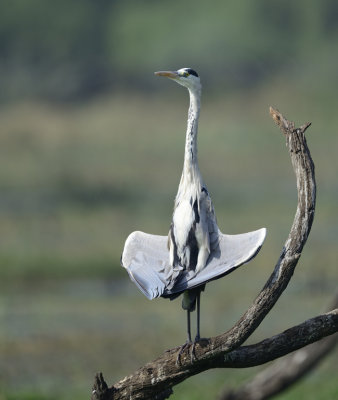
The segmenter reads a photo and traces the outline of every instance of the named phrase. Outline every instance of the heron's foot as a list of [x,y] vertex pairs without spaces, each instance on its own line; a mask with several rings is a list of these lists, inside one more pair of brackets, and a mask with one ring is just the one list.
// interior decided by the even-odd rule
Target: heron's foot
[[192,343],[191,341],[188,341],[179,347],[179,351],[177,355],[176,361],[176,365],[179,366],[181,366],[181,356],[184,352]]
[[196,335],[194,342],[192,344],[190,352],[190,356],[191,362],[192,362],[197,359],[195,352],[195,349],[196,345],[200,340],[200,336],[198,335]]
[[195,352],[196,345],[198,342],[199,346],[201,346],[203,347],[210,341],[206,338],[200,338],[200,337],[198,334],[195,338],[194,342],[192,344],[190,352],[190,356],[191,362],[195,361],[197,358]]

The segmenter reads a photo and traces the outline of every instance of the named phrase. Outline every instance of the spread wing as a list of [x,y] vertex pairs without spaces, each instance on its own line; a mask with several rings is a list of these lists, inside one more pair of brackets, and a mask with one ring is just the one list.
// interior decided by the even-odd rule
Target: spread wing
[[205,267],[197,275],[192,271],[183,271],[181,267],[177,267],[173,268],[169,263],[169,253],[167,247],[167,236],[162,236],[149,234],[138,231],[134,232],[127,238],[121,259],[122,266],[125,267],[131,279],[149,300],[160,296],[167,297],[172,297],[185,290],[199,286],[207,282],[221,277],[231,272],[238,267],[250,261],[259,251],[264,241],[266,234],[266,228],[255,231],[236,235],[229,235],[218,232],[218,245],[212,250]]

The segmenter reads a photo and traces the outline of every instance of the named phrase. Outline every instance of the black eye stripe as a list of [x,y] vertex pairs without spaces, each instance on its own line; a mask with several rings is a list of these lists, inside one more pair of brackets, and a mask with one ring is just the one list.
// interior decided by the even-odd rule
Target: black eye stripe
[[185,71],[192,75],[195,75],[193,76],[198,77],[198,75],[196,71],[190,68],[186,68],[188,69],[185,69]]

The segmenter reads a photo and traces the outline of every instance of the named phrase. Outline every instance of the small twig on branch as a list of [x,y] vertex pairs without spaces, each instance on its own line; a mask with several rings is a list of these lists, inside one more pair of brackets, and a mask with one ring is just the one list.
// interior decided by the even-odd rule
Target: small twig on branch
[[113,398],[113,389],[109,389],[103,377],[102,373],[97,373],[95,377],[94,386],[93,384],[92,393],[92,398],[98,400],[107,400]]
[[[317,366],[322,359],[334,349],[338,342],[338,333],[334,334],[314,343],[280,359],[260,372],[249,381],[236,390],[225,390],[218,400],[263,400],[268,399],[290,387]],[[338,292],[336,294],[333,301],[329,308],[330,309],[338,307]]]
[[[314,216],[316,193],[316,187],[314,173],[314,167],[304,134],[310,124],[306,124],[299,128],[295,128],[294,124],[284,118],[277,110],[270,108],[270,113],[285,135],[291,159],[297,182],[298,198],[297,209],[290,233],[285,243],[278,261],[271,276],[251,306],[238,322],[228,331],[223,334],[198,343],[195,348],[196,359],[191,361],[188,347],[181,356],[181,365],[176,365],[177,349],[171,349],[152,362],[148,363],[131,375],[126,377],[107,390],[110,396],[103,398],[112,400],[123,399],[165,399],[170,395],[172,387],[189,377],[208,369],[218,367],[231,367],[224,362],[234,355],[241,356],[243,349],[238,348],[256,329],[274,305],[289,283],[310,231]],[[310,324],[317,322],[316,318],[322,318],[322,322],[330,322],[333,330],[337,332],[337,314],[328,315],[316,317]],[[93,400],[100,400],[98,389],[92,396]],[[263,358],[255,361],[255,365],[268,361]],[[330,330],[321,332],[324,336],[333,332]],[[275,347],[276,357],[282,355]],[[303,343],[295,347],[288,343],[293,351]],[[219,361],[223,359],[223,366]],[[239,353],[233,352],[236,348]],[[233,358],[231,366],[235,363]],[[298,338],[294,338],[296,344]],[[283,355],[288,352],[284,350]],[[274,358],[273,353],[270,359]]]

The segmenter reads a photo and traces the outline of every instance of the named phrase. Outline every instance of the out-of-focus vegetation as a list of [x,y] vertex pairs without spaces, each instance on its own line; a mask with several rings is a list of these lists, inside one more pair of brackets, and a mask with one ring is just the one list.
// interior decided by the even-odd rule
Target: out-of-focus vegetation
[[[308,68],[319,61],[336,76],[338,21],[338,6],[335,0],[318,1],[314,0],[254,1],[215,1],[211,3],[193,0],[164,2],[149,0],[137,1],[91,0],[73,1],[61,0],[57,1],[33,0],[26,2],[19,0],[13,0],[2,3],[0,17],[1,101],[36,96],[56,100],[70,100],[88,98],[104,91],[121,88],[150,90],[157,87],[151,75],[154,69],[168,67],[175,68],[179,65],[193,65],[207,80],[208,86],[216,91],[251,87],[263,84],[269,78],[286,69],[298,75],[302,67]],[[326,74],[321,77],[327,82]]]
[[[252,340],[258,340],[281,331],[318,313],[324,308],[335,288],[338,233],[337,135],[338,29],[338,6],[336,1],[274,1],[180,2],[84,0],[76,1],[11,0],[2,4],[0,16],[0,122],[0,399],[73,399],[88,397],[94,373],[101,369],[111,384],[168,348],[185,341],[185,316],[178,301],[148,301],[129,281],[119,262],[125,238],[133,230],[167,234],[183,159],[185,124],[188,100],[185,90],[171,82],[152,76],[155,70],[191,66],[199,72],[204,86],[199,141],[200,168],[213,199],[220,227],[226,233],[238,233],[266,226],[269,233],[263,248],[256,260],[223,279],[208,285],[202,301],[202,335],[209,336],[225,331],[238,319],[261,288],[273,268],[291,224],[296,205],[295,182],[283,138],[268,115],[268,105],[274,105],[298,124],[310,120],[313,124],[306,136],[315,162],[318,186],[318,207],[312,232],[292,282],[272,313],[264,322]],[[223,386],[237,386],[260,368],[241,371],[211,371],[186,382],[174,391],[177,399],[215,398]],[[338,390],[335,373],[336,354],[304,382],[279,397],[285,399],[326,400],[336,398]]]

